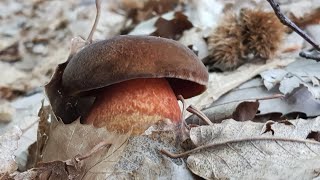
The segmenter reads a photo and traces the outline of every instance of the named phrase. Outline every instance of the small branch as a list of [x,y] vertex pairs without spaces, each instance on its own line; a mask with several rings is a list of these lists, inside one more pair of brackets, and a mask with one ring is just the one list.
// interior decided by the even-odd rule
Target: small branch
[[185,100],[182,95],[178,95],[177,98],[177,99],[181,101],[182,105],[182,107],[181,118],[185,127],[189,130],[190,130],[190,128],[186,122],[184,117],[185,115],[186,108],[186,104]]
[[83,160],[86,159],[102,149],[107,146],[110,147],[111,145],[112,144],[105,142],[107,141],[103,141],[101,142],[95,146],[88,152],[83,155],[79,155],[75,158],[78,162]]
[[254,99],[252,99],[258,101],[263,100],[267,100],[281,98],[286,97],[282,94],[273,94],[275,95],[260,98]]
[[[298,34],[309,43],[318,51],[320,51],[320,46],[309,36],[303,31],[294,23],[286,16],[282,13],[280,9],[280,5],[276,2],[273,0],[267,0],[273,9],[276,15],[281,22],[283,24],[287,26],[297,33]],[[319,54],[316,56],[308,56],[308,59],[313,59],[319,61],[320,61],[320,57]],[[301,56],[301,52],[300,55],[301,57],[305,57],[306,56]],[[303,55],[305,54],[303,53],[302,53]]]
[[96,9],[97,11],[95,20],[93,26],[89,35],[87,39],[86,45],[87,44],[91,44],[92,42],[93,35],[95,31],[100,18],[101,10],[101,0],[97,0],[95,1],[96,3]]
[[190,105],[187,109],[187,111],[196,115],[207,124],[209,125],[213,125],[213,124],[210,120],[204,113],[197,109],[192,105]]
[[311,37],[310,37],[295,24],[287,17],[282,13],[280,9],[280,5],[273,0],[267,0],[273,9],[276,15],[283,24],[289,27],[298,34],[302,37],[315,48],[315,49],[320,50],[320,46],[318,45],[313,41]]
[[286,138],[264,137],[256,137],[254,138],[247,138],[231,140],[215,143],[211,143],[206,145],[200,146],[191,150],[181,153],[175,154],[163,149],[160,150],[160,152],[166,155],[171,158],[181,158],[193,153],[195,153],[197,152],[205,149],[217,147],[217,146],[226,145],[230,143],[236,143],[248,141],[280,141],[291,142],[304,143],[308,143],[320,145],[320,144],[318,141],[310,140],[290,139]]

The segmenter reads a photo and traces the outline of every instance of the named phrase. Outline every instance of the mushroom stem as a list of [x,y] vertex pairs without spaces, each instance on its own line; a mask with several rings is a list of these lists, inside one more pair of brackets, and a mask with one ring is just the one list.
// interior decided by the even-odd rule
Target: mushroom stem
[[97,127],[106,127],[108,130],[126,133],[132,131],[132,134],[137,135],[142,133],[150,126],[160,120],[166,118],[170,119],[174,122],[179,122],[181,118],[181,111],[174,93],[166,79],[162,78],[148,78],[146,79],[135,79],[126,81],[109,86],[102,89],[98,96],[97,96],[92,108],[88,115],[85,119],[85,123],[92,124]]

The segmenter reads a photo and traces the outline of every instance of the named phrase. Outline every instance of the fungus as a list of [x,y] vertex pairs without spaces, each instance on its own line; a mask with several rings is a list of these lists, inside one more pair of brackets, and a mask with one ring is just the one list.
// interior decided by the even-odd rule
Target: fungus
[[184,46],[175,41],[158,37],[146,36],[118,36],[111,39],[102,41],[95,42],[87,46],[70,58],[63,72],[61,85],[65,93],[72,97],[88,97],[92,96],[96,97],[94,102],[89,111],[83,118],[83,123],[92,124],[97,127],[105,127],[109,130],[113,131],[124,132],[132,131],[133,134],[140,134],[154,123],[162,119],[167,118],[172,120],[172,122],[179,122],[181,113],[176,96],[181,95],[186,98],[193,97],[205,91],[208,79],[208,73],[205,67],[193,52]]

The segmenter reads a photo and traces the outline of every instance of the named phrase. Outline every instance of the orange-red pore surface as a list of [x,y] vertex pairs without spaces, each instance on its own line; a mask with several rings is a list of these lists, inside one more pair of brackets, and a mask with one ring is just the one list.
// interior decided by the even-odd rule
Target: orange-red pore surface
[[149,126],[158,121],[165,118],[171,119],[174,122],[178,122],[181,117],[181,112],[175,95],[166,79],[162,78],[148,78],[146,79],[138,79],[130,80],[109,86],[104,88],[97,97],[91,110],[85,120],[85,123],[92,124],[97,127],[105,127],[111,131],[123,132],[125,133],[131,131],[135,135],[143,133]]

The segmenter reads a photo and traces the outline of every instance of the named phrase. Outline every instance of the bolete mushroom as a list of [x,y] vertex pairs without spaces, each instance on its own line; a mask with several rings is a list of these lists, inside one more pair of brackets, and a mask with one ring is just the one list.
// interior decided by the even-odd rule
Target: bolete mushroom
[[167,118],[172,120],[172,122],[179,122],[181,118],[180,111],[176,96],[181,95],[186,98],[194,97],[205,91],[208,80],[208,73],[206,68],[193,52],[184,46],[175,41],[158,37],[144,36],[118,36],[111,39],[95,42],[87,46],[77,53],[72,56],[65,68],[62,77],[62,87],[64,92],[70,96],[74,97],[95,96],[95,100],[90,110],[84,118],[84,123],[92,123],[97,127],[105,127],[109,130],[113,131],[124,132],[132,131],[133,134],[140,134],[152,124],[162,119]]

